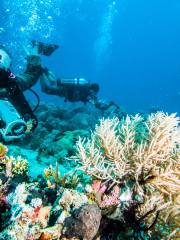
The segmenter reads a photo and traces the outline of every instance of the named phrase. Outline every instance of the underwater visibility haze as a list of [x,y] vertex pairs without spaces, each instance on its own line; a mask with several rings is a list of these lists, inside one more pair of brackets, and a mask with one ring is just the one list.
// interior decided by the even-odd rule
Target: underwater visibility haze
[[[0,0],[0,7],[0,240],[49,240],[53,239],[76,240],[146,240],[172,240],[180,239],[180,88],[180,0],[27,0]],[[6,69],[3,65],[3,50],[12,61],[12,65]],[[5,86],[1,84],[4,79],[13,85]],[[9,95],[3,96],[5,88]]]

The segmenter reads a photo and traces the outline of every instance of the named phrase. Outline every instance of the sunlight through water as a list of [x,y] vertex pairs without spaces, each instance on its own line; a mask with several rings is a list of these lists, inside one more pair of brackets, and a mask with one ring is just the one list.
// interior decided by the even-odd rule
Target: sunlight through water
[[96,65],[99,70],[99,68],[101,69],[106,62],[107,62],[111,52],[112,38],[112,28],[115,17],[117,13],[116,5],[116,1],[111,1],[106,10],[102,18],[98,33],[98,37],[95,43],[94,49],[95,48],[96,61]]
[[[17,56],[14,60],[20,70],[23,66],[24,56],[25,52],[23,51],[23,47],[26,47],[32,39],[45,40],[50,43],[54,37],[58,35],[56,31],[55,25],[55,21],[57,17],[61,15],[61,6],[62,0],[39,0],[41,1],[33,0],[17,0],[15,1],[7,0],[3,2],[3,16],[6,16],[2,20],[2,25],[0,31],[2,41],[8,48],[11,52],[13,56]],[[6,40],[6,35],[8,37]]]

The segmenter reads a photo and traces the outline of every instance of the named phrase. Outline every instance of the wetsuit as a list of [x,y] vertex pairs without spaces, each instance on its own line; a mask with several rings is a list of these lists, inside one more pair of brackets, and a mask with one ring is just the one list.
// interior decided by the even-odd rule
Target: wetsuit
[[51,74],[52,74],[48,69],[44,69],[44,71],[42,75],[41,74],[40,82],[42,91],[46,93],[51,95],[55,95],[60,97],[64,97],[65,101],[74,102],[81,101],[85,103],[95,98],[95,94],[92,89],[92,84],[88,81],[83,78],[65,78],[57,79],[54,75],[52,78]]
[[42,73],[41,60],[39,56],[28,56],[27,59],[27,65],[26,69],[24,73],[20,74],[16,77],[16,81],[19,85],[22,91],[24,91],[30,88],[34,85],[35,85]]
[[1,97],[5,95],[6,93],[6,89],[12,80],[17,83],[22,91],[24,91],[32,87],[38,80],[42,73],[42,70],[40,57],[36,56],[29,56],[27,59],[27,65],[26,69],[24,73],[17,75],[14,79],[10,72],[2,71],[0,73],[0,95]]
[[17,76],[14,76],[10,71],[0,70],[0,98],[3,99],[8,99],[8,100],[16,109],[26,122],[32,121],[32,131],[37,125],[37,120],[32,110],[23,93],[23,91],[24,91],[30,88],[37,82],[39,78],[42,73],[41,62],[39,57],[37,56],[29,56],[27,59],[27,67],[24,73],[21,74]]

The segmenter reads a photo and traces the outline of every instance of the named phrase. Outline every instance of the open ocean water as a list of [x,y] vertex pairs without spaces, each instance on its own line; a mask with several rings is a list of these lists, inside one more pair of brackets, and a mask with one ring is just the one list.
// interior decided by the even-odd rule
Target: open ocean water
[[[14,61],[13,67],[15,72],[23,71],[25,54],[23,48],[33,39],[40,40],[49,43],[55,43],[61,46],[50,58],[44,58],[44,65],[54,71],[57,76],[72,77],[77,77],[81,76],[100,84],[101,89],[99,94],[100,98],[108,101],[111,100],[122,106],[129,112],[146,112],[158,109],[169,112],[180,112],[180,25],[180,2],[177,0],[153,0],[149,1],[139,0],[67,0],[1,0],[0,5],[0,40],[1,44],[5,44],[12,54]],[[53,101],[53,98],[43,95],[43,100],[47,99]],[[38,86],[34,88],[39,90]]]

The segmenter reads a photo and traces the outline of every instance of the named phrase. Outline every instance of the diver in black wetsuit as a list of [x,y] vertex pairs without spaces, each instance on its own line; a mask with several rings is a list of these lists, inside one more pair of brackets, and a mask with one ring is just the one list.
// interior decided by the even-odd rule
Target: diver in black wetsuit
[[28,80],[28,87],[31,87],[37,80],[41,74],[41,66],[39,57],[33,55],[28,57],[27,62],[28,60],[27,68],[25,72],[16,77],[10,70],[12,60],[11,59],[10,55],[6,49],[0,46],[0,140],[8,142],[17,139],[21,137],[26,133],[31,131],[36,128],[37,124],[37,120],[32,110],[23,93],[26,88],[24,83]]
[[[29,53],[27,53],[27,66],[25,72],[16,76],[12,73],[10,69],[12,60],[10,55],[6,49],[2,46],[0,46],[0,140],[8,142],[21,138],[24,134],[30,132],[36,128],[38,123],[37,119],[34,113],[38,105],[36,107],[34,110],[32,110],[23,93],[23,91],[28,90],[36,83],[44,71],[42,66],[41,61],[39,54],[43,54],[48,56],[59,46],[51,44],[52,45],[42,43],[40,42],[32,41],[32,46]],[[36,96],[38,97],[36,93],[33,91]],[[38,102],[39,104],[39,97]]]
[[56,78],[56,76],[49,70],[45,68],[40,78],[40,80],[42,91],[48,94],[57,96],[64,97],[65,101],[74,102],[80,101],[85,103],[91,101],[96,101],[97,97],[98,96],[96,96],[99,90],[99,85],[95,83],[91,83],[87,80],[83,78]]

